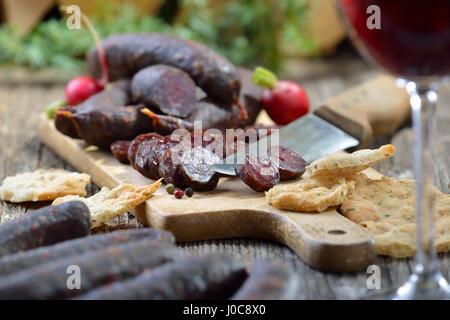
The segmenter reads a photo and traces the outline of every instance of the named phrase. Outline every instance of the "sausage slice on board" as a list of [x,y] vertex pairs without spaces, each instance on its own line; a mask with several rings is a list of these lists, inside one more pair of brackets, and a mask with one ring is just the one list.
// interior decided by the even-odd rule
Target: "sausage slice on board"
[[135,162],[134,166],[137,171],[146,177],[150,179],[156,180],[160,178],[159,171],[159,161],[156,151],[160,149],[163,143],[163,139],[154,139],[152,140],[143,141],[138,147],[136,151]]
[[120,140],[111,144],[110,148],[111,152],[116,159],[120,162],[124,164],[128,164],[129,162],[127,155],[128,157],[128,150],[131,143],[131,141],[127,140]]
[[181,172],[181,168],[182,160],[185,154],[190,147],[183,142],[182,142],[167,150],[164,154],[159,164],[159,174],[164,180],[166,184],[171,183],[177,187],[182,188],[187,187],[183,176]]
[[183,157],[180,169],[181,173],[184,178],[185,183],[195,191],[205,191],[214,190],[219,181],[220,175],[212,169],[213,164],[217,163],[220,159],[218,156],[208,149],[199,146],[194,148]]
[[155,139],[158,140],[163,139],[163,137],[157,133],[151,132],[152,133],[143,134],[139,135],[132,140],[129,147],[128,151],[128,155],[127,155],[129,163],[134,167],[135,163],[135,160],[136,152],[140,144],[145,141],[150,141]]
[[280,180],[284,181],[287,180],[292,180],[300,177],[304,173],[306,169],[307,163],[300,154],[293,150],[285,147],[278,146],[270,148],[269,153],[271,159],[274,164],[276,164],[280,174]]
[[280,180],[280,175],[277,169],[270,159],[271,158],[261,155],[250,155],[246,153],[243,158],[243,163],[238,163],[236,166],[236,172],[243,182],[247,184],[249,187],[258,192],[266,191],[276,185]]

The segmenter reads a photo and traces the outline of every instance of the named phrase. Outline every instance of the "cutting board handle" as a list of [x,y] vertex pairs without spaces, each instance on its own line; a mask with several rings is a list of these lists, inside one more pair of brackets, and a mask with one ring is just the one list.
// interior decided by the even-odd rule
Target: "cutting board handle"
[[377,77],[345,92],[327,101],[314,111],[315,114],[340,128],[360,141],[359,149],[365,146],[370,142],[373,135],[383,135],[388,134],[394,131],[406,120],[410,117],[410,108],[409,97],[405,89],[400,88],[396,85],[394,77],[385,75]]
[[376,256],[375,241],[368,231],[337,213],[335,208],[331,208],[324,212],[319,214],[293,213],[282,213],[286,220],[286,224],[283,228],[283,233],[281,238],[277,239],[295,251],[305,262],[314,267],[325,271],[344,272],[363,270],[373,262]]
[[335,208],[330,208],[326,211],[319,214],[315,213],[302,213],[283,211],[277,209],[259,200],[243,198],[225,202],[219,199],[215,200],[201,197],[186,206],[182,213],[172,203],[176,204],[179,202],[169,201],[167,195],[157,195],[151,200],[146,202],[146,208],[138,208],[133,214],[145,224],[159,229],[170,230],[178,242],[227,238],[254,238],[271,240],[285,244],[297,253],[305,263],[320,270],[335,272],[350,272],[363,270],[373,262],[376,255],[374,239],[368,231],[339,214]]

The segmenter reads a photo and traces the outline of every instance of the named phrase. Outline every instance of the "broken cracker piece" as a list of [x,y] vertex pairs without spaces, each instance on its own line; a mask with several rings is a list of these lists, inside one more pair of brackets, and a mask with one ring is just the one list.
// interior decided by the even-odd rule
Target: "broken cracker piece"
[[[372,179],[361,173],[355,177],[355,189],[341,205],[340,210],[341,214],[370,231],[375,239],[377,253],[401,258],[414,256],[416,251],[415,228],[415,182],[411,180],[400,180],[388,177],[383,177],[379,179]],[[450,195],[445,194],[434,188],[434,200],[435,246],[437,252],[443,252],[450,251]]]
[[50,201],[60,197],[69,195],[86,196],[86,187],[90,180],[90,176],[86,174],[66,171],[61,169],[51,169],[47,170],[39,169],[33,172],[28,172],[5,178],[0,188],[0,200],[18,203],[32,201]]
[[341,204],[345,199],[347,195],[353,191],[355,185],[354,181],[347,181],[342,178],[335,180],[310,178],[310,179],[301,180],[299,183],[292,184],[278,185],[266,192],[266,198],[268,203],[280,209],[285,210],[304,212],[322,212],[329,207]]
[[395,147],[389,144],[374,150],[366,149],[361,150],[351,153],[351,154],[339,152],[317,160],[311,163],[306,169],[304,177],[345,177],[353,175],[370,167],[376,163],[383,161],[393,156],[395,152]]
[[84,202],[88,207],[91,213],[92,221],[91,228],[95,228],[119,215],[129,211],[149,199],[161,185],[161,179],[152,184],[143,187],[139,187],[128,184],[122,184],[111,190],[105,187],[101,189],[98,193],[88,198],[82,198],[75,196],[68,196],[56,199],[52,205],[56,205],[64,202],[76,200]]

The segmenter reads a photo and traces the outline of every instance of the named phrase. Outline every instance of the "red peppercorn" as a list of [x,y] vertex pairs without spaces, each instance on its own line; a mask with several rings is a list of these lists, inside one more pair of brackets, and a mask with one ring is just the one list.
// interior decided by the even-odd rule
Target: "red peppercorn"
[[174,192],[174,195],[177,199],[181,199],[184,195],[184,191],[180,189],[178,189]]

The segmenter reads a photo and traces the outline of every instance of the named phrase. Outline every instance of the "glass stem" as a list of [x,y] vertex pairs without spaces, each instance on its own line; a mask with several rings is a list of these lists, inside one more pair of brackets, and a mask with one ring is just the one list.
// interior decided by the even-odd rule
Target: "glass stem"
[[437,262],[434,244],[434,234],[433,203],[434,193],[432,185],[433,176],[432,151],[434,142],[433,139],[433,134],[435,123],[435,112],[437,97],[436,89],[429,86],[421,87],[418,83],[410,82],[407,86],[411,104],[414,135],[414,173],[416,181],[416,230],[417,252],[415,258],[415,267],[414,272],[418,277],[419,282],[430,280],[437,272]]

